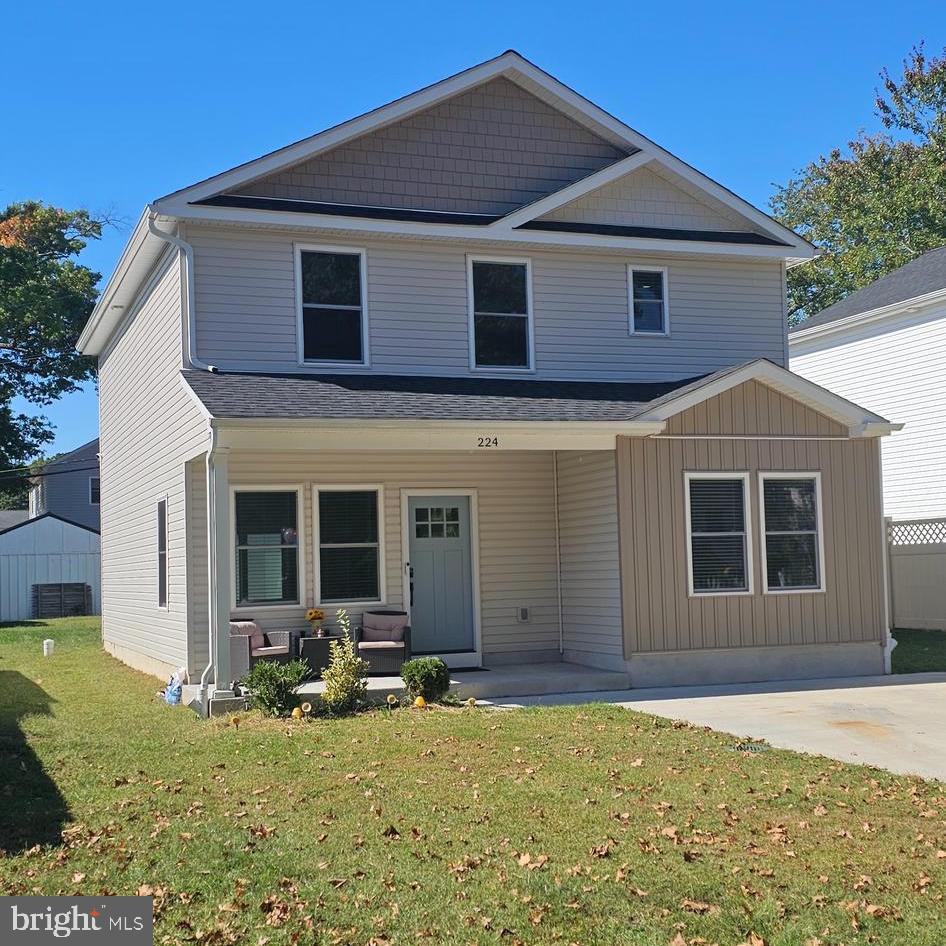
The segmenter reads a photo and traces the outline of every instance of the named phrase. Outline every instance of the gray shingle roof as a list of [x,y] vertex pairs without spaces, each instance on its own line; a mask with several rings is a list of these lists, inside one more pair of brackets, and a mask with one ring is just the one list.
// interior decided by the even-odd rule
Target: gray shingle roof
[[231,419],[250,418],[398,419],[455,421],[488,419],[498,421],[627,421],[642,413],[653,401],[700,381],[694,378],[671,381],[617,383],[411,376],[352,375],[284,375],[210,372],[185,370],[182,375],[212,416]]
[[809,318],[794,328],[796,332],[843,319],[925,295],[931,292],[946,288],[946,245],[926,253]]

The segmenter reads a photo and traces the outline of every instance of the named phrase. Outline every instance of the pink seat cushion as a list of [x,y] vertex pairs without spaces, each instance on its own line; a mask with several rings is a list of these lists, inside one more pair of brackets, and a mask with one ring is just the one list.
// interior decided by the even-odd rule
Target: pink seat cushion
[[265,646],[255,647],[250,650],[253,657],[260,657],[282,655],[289,653],[289,647],[285,645],[279,646]]
[[251,650],[255,655],[256,650],[265,646],[265,639],[262,631],[256,622],[252,621],[231,621],[229,625],[229,632],[231,637],[235,637],[242,636],[250,638],[250,646]]
[[382,641],[363,641],[359,643],[359,650],[403,649],[405,645],[403,641],[380,640]]
[[364,612],[363,617],[362,640],[366,642],[398,642],[403,641],[405,629],[407,625],[407,614],[401,613],[388,615],[369,612]]

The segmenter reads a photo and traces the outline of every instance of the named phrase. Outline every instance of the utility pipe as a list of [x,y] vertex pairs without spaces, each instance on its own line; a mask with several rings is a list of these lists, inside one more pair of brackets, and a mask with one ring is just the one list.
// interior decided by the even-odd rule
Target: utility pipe
[[155,227],[156,212],[149,208],[148,226],[149,232],[158,238],[177,247],[184,255],[185,295],[186,317],[184,334],[186,362],[192,367],[216,373],[218,367],[201,361],[196,354],[196,302],[194,258],[193,246],[176,235]]

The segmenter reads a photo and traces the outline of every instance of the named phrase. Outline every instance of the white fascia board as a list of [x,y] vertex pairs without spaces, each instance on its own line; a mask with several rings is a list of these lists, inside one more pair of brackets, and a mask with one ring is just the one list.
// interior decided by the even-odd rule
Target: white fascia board
[[588,193],[615,181],[654,160],[653,155],[641,150],[545,197],[539,199],[514,211],[490,225],[489,230],[505,230],[513,228],[558,208]]
[[852,436],[876,436],[889,431],[885,428],[898,428],[881,417],[805,378],[764,359],[749,363],[727,373],[643,413],[636,419],[640,421],[666,421],[677,414],[748,381],[757,380],[790,397],[794,396],[830,417],[852,429]]
[[845,318],[815,326],[806,329],[803,322],[802,327],[789,333],[789,348],[798,347],[807,341],[857,328],[863,325],[886,318],[918,311],[946,301],[946,287],[929,293],[856,314]]
[[[216,431],[218,445],[236,449],[262,451],[297,450],[429,450],[436,451],[451,450],[501,453],[507,450],[615,450],[617,436],[645,437],[662,432],[666,425],[662,422],[589,422],[579,421],[557,422],[497,422],[486,420],[449,422],[425,420],[331,420],[316,418],[295,420],[266,418],[236,419],[215,418],[210,422]],[[483,441],[492,443],[494,437],[498,445],[483,447]]]
[[167,206],[163,212],[166,217],[208,224],[262,226],[301,231],[343,231],[361,234],[501,243],[538,246],[573,247],[577,246],[654,253],[670,253],[727,256],[761,259],[794,259],[796,251],[792,247],[746,244],[719,243],[706,241],[681,241],[553,231],[515,229],[509,230],[495,230],[490,226],[472,226],[317,215],[289,212],[213,206],[200,206],[175,203]]
[[818,249],[801,237],[729,190],[711,179],[636,131],[526,60],[521,60],[516,70],[573,108],[584,114],[633,146],[654,156],[657,161],[750,220],[775,238],[789,243],[797,252],[792,254],[794,258],[807,259],[818,255]]
[[[123,286],[129,273],[141,262],[142,251],[151,239],[156,244],[152,249],[160,253],[159,241],[150,236],[147,225],[148,211],[147,206],[142,213],[114,269],[77,341],[77,349],[84,354],[97,355],[114,326],[123,316],[127,301],[117,310],[112,310],[116,295]],[[155,262],[151,258],[150,265],[145,261],[149,268]],[[104,335],[99,331],[104,329]]]
[[470,88],[510,71],[524,61],[516,53],[510,51],[333,127],[190,186],[171,193],[154,202],[157,209],[164,213],[164,204],[172,200],[195,201],[248,184],[257,179],[313,157],[322,152],[433,106]]

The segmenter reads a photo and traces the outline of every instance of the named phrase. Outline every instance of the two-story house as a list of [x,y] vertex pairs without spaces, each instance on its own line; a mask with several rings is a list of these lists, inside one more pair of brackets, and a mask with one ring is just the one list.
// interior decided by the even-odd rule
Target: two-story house
[[43,465],[32,479],[28,497],[29,519],[49,514],[98,531],[100,524],[100,497],[99,440],[95,439]]
[[414,651],[442,655],[454,667],[562,661],[620,670],[632,685],[882,673],[887,652],[878,438],[892,428],[885,419],[787,371],[785,270],[816,255],[809,243],[511,51],[407,97],[163,198],[147,206],[80,340],[100,365],[104,632],[107,649],[134,666],[163,675],[182,663],[220,697],[229,693],[228,621],[250,615],[265,628],[300,627],[305,606],[359,611],[382,603],[410,611]]

